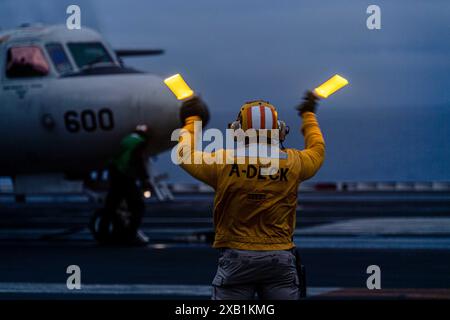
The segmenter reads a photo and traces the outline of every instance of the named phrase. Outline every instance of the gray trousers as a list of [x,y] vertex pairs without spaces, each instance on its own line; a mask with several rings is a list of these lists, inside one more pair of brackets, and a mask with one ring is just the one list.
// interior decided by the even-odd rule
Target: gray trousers
[[293,253],[289,251],[254,251],[231,249],[220,249],[219,259],[217,272],[212,284],[213,288],[212,300],[253,300],[257,294],[259,299],[266,300],[300,300],[299,281],[296,268],[295,257]]

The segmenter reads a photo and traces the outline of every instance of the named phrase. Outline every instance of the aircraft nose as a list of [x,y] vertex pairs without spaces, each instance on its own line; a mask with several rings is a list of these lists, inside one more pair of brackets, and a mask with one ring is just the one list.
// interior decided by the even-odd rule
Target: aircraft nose
[[181,104],[167,87],[162,78],[154,76],[148,76],[144,81],[143,87],[141,87],[142,93],[139,105],[140,105],[140,118],[141,122],[148,125],[153,146],[159,148],[163,149],[174,144],[171,140],[171,136],[173,131],[181,127],[181,123],[179,115]]

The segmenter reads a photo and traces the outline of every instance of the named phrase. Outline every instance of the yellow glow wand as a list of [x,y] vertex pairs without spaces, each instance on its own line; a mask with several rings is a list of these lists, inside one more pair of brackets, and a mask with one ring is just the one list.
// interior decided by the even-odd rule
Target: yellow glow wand
[[321,98],[326,98],[332,94],[339,90],[345,86],[349,83],[346,79],[336,74],[318,87],[314,89],[314,93]]
[[194,94],[193,90],[189,87],[180,74],[176,74],[166,79],[165,78],[164,82],[169,88],[176,97],[178,100],[182,100],[186,99],[190,97]]

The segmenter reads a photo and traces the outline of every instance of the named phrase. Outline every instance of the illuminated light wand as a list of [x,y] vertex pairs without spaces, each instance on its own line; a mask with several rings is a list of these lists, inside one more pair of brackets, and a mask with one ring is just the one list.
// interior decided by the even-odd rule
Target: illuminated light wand
[[317,86],[314,90],[314,94],[320,98],[327,98],[332,94],[344,87],[349,83],[346,79],[341,76],[337,74],[336,74],[318,87]]
[[193,96],[194,95],[194,91],[189,87],[180,74],[176,74],[172,76],[165,79],[164,82],[176,97],[179,100],[184,100],[189,98]]

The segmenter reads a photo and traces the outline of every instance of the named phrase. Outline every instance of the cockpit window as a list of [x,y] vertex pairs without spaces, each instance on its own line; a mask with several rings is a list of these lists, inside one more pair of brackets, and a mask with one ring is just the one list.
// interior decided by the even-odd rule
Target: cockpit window
[[6,72],[6,77],[11,78],[38,77],[47,75],[49,72],[49,66],[45,57],[40,47],[34,46],[21,46],[19,47],[12,47],[8,49],[7,53]]
[[79,68],[88,67],[92,66],[99,63],[113,63],[112,59],[103,45],[99,42],[91,42],[87,43],[68,43],[68,47],[76,63]]
[[64,74],[73,71],[72,65],[71,64],[62,45],[59,43],[50,43],[45,46],[50,57],[56,69],[60,74]]

